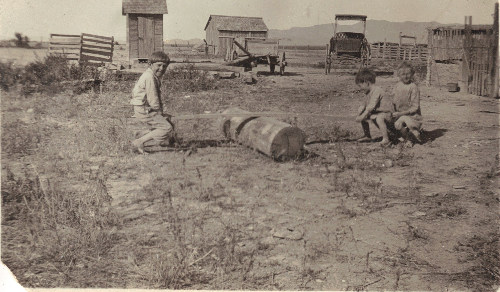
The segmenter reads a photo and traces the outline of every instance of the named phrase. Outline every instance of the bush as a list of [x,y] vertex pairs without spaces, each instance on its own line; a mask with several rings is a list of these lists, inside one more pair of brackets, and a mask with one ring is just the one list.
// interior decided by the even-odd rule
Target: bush
[[[60,91],[67,87],[62,83],[65,81],[81,81],[98,79],[100,72],[98,68],[93,66],[81,66],[78,64],[70,64],[68,60],[62,55],[53,54],[45,57],[44,59],[36,61],[27,65],[23,70],[19,69],[17,73],[17,77],[14,81],[23,85],[22,91],[26,95],[35,92],[46,92],[55,93]],[[69,84],[73,87],[79,91],[84,91],[93,87],[85,82],[81,83]],[[4,70],[8,71],[9,67]]]
[[3,90],[7,91],[18,82],[18,81],[21,76],[22,69],[14,67],[12,62],[5,62],[7,63],[0,62],[0,88]]
[[199,70],[195,70],[194,65],[187,65],[167,71],[164,76],[165,82],[162,83],[162,92],[167,93],[173,91],[190,91],[188,92],[202,91],[216,89],[217,87],[217,82],[214,82],[214,79],[209,76],[208,72]]
[[67,60],[63,56],[55,55],[48,55],[42,60],[38,60],[34,62],[27,65],[24,69],[20,82],[24,85],[30,84],[35,85],[47,85],[58,81],[69,80],[71,77],[72,70]]

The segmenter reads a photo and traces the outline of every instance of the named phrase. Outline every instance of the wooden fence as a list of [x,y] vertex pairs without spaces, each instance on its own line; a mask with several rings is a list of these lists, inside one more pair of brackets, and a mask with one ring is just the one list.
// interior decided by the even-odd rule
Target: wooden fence
[[114,39],[115,38],[84,33],[80,35],[50,34],[49,45],[49,54],[60,54],[69,60],[75,60],[82,64],[99,66],[105,63],[110,63],[112,62],[114,47]]
[[472,33],[472,17],[470,16],[465,18],[465,35],[463,47],[462,80],[466,87],[468,93],[480,96],[489,96],[494,97],[498,96],[498,82],[495,81],[498,79],[498,65],[497,61],[498,55],[498,2],[495,7],[495,13],[496,17],[494,21],[493,29],[487,30],[486,34],[478,36]]
[[371,46],[371,58],[374,59],[399,60],[413,60],[425,62],[427,60],[428,52],[427,47],[417,46],[403,46],[388,44],[375,44]]
[[49,54],[59,54],[63,56],[69,60],[79,60],[80,56],[81,42],[81,35],[54,34],[50,34],[49,45]]
[[79,62],[82,63],[97,65],[108,62],[111,63],[112,61],[114,46],[114,38],[102,36],[83,33],[81,36],[81,45],[80,58]]

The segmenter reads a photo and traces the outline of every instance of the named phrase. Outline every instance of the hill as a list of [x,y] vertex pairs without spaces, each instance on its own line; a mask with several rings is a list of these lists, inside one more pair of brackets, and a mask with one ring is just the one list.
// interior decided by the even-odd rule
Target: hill
[[[456,25],[454,24],[443,24],[436,22],[393,22],[382,20],[367,20],[366,36],[369,42],[387,41],[388,42],[399,42],[399,33],[401,32],[405,35],[417,36],[417,43],[427,43],[427,33],[426,28],[430,27],[446,25]],[[296,27],[286,30],[282,30],[270,29],[268,34],[269,38],[279,38],[281,44],[308,45],[322,45],[326,44],[333,34],[334,27],[332,23],[306,27]],[[358,23],[351,25],[339,25],[338,31],[349,31],[362,32],[362,23]]]

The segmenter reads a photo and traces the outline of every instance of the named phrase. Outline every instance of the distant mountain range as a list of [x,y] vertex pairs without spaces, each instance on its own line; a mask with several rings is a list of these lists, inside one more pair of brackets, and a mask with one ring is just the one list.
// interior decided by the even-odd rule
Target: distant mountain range
[[[436,22],[393,22],[382,20],[367,20],[366,27],[366,37],[370,43],[387,41],[386,42],[399,43],[399,33],[417,37],[417,43],[427,43],[427,32],[426,28],[430,27],[454,25],[464,25],[459,23],[448,24],[444,24]],[[314,46],[325,45],[333,35],[334,27],[332,23],[328,24],[324,24],[307,27],[294,27],[284,30],[270,29],[268,33],[268,38],[275,38],[280,39],[280,44],[287,45],[309,45]],[[182,46],[203,44],[203,39],[197,38],[187,40],[179,39],[166,39],[165,43],[169,45],[178,45]],[[338,30],[345,31],[362,32],[362,23],[358,23],[351,25],[339,25]],[[127,42],[117,37],[116,39],[121,45]],[[39,38],[30,38],[36,40]]]
[[[366,37],[370,43],[387,41],[385,42],[390,42],[399,43],[399,34],[401,31],[403,35],[408,35],[417,37],[417,43],[427,43],[427,33],[426,28],[431,27],[453,25],[458,24],[443,24],[436,22],[391,22],[383,20],[367,20],[366,27]],[[285,30],[269,29],[268,38],[276,38],[280,39],[280,44],[289,45],[325,45],[333,35],[334,28],[334,24],[324,24],[308,27],[295,27]],[[352,25],[339,25],[338,31],[344,31],[363,32],[363,27],[360,22]]]
[[[367,20],[366,27],[366,37],[370,43],[387,41],[388,42],[399,43],[399,35],[400,31],[404,35],[415,36],[417,39],[417,43],[427,43],[427,32],[426,28],[430,27],[454,25],[461,25],[457,23],[451,24],[444,24],[436,22],[393,22],[382,20]],[[332,23],[324,24],[307,27],[294,27],[286,30],[270,29],[268,33],[269,38],[280,39],[280,44],[287,45],[313,45],[311,46],[325,45],[333,35],[334,27]],[[166,44],[173,45],[202,44],[204,40],[200,39],[181,40],[183,39],[173,39],[164,41]],[[345,31],[362,32],[363,27],[361,23],[357,23],[350,25],[343,25],[341,21],[337,31]],[[406,40],[406,42],[411,42],[411,40]]]

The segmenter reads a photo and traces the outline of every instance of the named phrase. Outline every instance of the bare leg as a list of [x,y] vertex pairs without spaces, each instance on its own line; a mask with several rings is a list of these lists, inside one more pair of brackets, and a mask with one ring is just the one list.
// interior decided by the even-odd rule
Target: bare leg
[[370,132],[369,123],[366,121],[361,121],[362,128],[363,128],[364,135],[365,136],[359,139],[358,138],[358,142],[367,142],[371,141],[371,136]]
[[383,115],[379,115],[376,119],[377,124],[382,134],[382,138],[383,138],[381,142],[382,145],[386,145],[390,143],[389,137],[388,134],[387,126],[385,122],[385,118]]
[[404,125],[400,130],[402,137],[406,140],[408,140],[409,136],[409,132],[407,128]]
[[411,132],[413,135],[415,139],[418,143],[422,143],[420,132],[420,131],[416,129],[412,129]]

